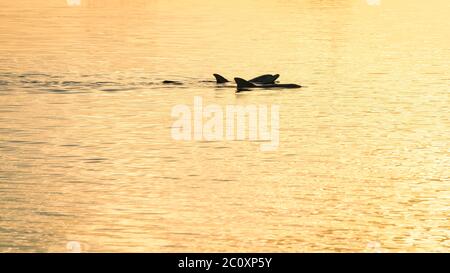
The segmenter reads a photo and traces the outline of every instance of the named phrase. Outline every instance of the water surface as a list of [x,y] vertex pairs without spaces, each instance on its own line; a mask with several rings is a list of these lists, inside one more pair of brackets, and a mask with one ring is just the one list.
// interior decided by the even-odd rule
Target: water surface
[[[82,0],[81,6],[70,6],[63,0],[32,1],[20,0],[0,2],[0,252],[67,252],[67,242],[78,241],[83,251],[153,252],[206,251],[300,252],[309,251],[450,251],[450,175],[450,109],[450,75],[449,2],[445,0],[382,0],[380,5],[370,5],[364,0],[220,1]],[[272,152],[259,152],[260,143],[252,141],[182,142],[171,139],[170,129],[174,120],[170,115],[172,107],[179,104],[193,105],[194,96],[202,96],[204,104],[233,105],[280,105],[280,147]],[[281,73],[281,81],[299,83],[308,87],[299,90],[263,91],[235,94],[233,89],[216,88],[214,84],[201,82],[212,79],[211,73],[248,78],[266,73]],[[184,81],[182,86],[161,85],[162,80]]]

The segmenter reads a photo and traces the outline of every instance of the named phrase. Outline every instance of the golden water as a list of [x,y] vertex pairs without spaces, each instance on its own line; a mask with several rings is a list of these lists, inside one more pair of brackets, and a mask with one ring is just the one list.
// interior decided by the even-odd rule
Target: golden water
[[[3,0],[0,7],[0,252],[40,252],[67,251],[67,242],[78,241],[82,251],[159,251],[256,251],[294,252],[313,251],[450,251],[450,73],[450,2],[446,0],[383,0],[376,6],[365,0],[247,0],[233,1],[81,0],[81,6],[69,6],[65,0]],[[260,143],[251,141],[181,142],[172,140],[170,130],[172,123],[171,108],[179,104],[192,105],[194,96],[201,96],[205,104],[232,105],[280,105],[280,147],[272,152],[259,152]],[[308,87],[299,90],[259,91],[236,94],[233,89],[220,89],[202,81],[212,79],[211,73],[248,78],[266,73],[280,73],[282,82],[299,83]],[[183,81],[184,86],[164,86],[158,83],[166,79]]]

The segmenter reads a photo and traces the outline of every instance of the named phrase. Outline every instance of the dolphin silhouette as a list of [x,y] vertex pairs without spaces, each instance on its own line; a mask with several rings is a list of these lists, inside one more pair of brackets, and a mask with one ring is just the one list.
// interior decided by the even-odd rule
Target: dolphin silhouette
[[165,80],[161,83],[169,85],[183,85],[183,83],[178,81],[169,80]]
[[280,76],[279,74],[271,75],[272,74],[267,74],[265,75],[259,76],[250,80],[249,81],[249,82],[259,84],[274,84],[275,82]]
[[[249,82],[257,84],[274,84],[275,82],[280,76],[279,74],[272,75],[270,74],[265,74],[249,80]],[[216,79],[216,83],[221,84],[229,82],[229,80],[218,74],[213,74],[213,75]]]
[[271,84],[257,85],[249,81],[247,81],[241,78],[234,78],[235,81],[237,85],[237,92],[245,91],[249,91],[254,88],[273,89],[277,88],[280,89],[294,89],[303,87],[301,85],[293,84],[277,84],[275,83]]

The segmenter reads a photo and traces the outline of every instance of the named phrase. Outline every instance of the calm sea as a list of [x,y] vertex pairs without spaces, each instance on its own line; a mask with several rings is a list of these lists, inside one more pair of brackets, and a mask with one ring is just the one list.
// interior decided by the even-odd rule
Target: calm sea
[[[450,248],[450,34],[450,2],[446,0],[297,0],[160,1],[82,0],[78,6],[76,1],[54,0],[5,0],[0,2],[0,252],[63,252],[67,251],[160,252],[227,252],[250,251],[254,252],[355,251],[362,252],[435,251],[448,252]],[[171,135],[173,106],[182,105],[193,106],[194,97],[201,97],[204,105],[279,105],[279,147],[273,151],[260,151],[261,141],[175,141]],[[230,79],[236,76],[248,78],[267,73],[279,73],[281,83],[301,83],[305,88],[294,90],[264,90],[236,94],[234,88],[216,88],[211,73],[219,73]],[[163,80],[179,80],[183,85],[162,85]]]

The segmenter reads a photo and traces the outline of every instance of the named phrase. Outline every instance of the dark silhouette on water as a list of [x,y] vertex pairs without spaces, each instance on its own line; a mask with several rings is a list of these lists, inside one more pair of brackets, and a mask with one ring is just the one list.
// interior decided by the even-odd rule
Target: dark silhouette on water
[[[275,82],[280,76],[279,74],[272,75],[270,74],[267,74],[256,77],[248,81],[257,84],[274,84]],[[229,82],[229,80],[218,74],[213,74],[213,75],[216,79],[216,83],[221,84]]]
[[282,89],[294,89],[303,87],[301,85],[293,84],[276,84],[278,83],[271,84],[257,85],[249,81],[247,81],[241,78],[236,78],[234,79],[237,85],[237,92],[246,91],[252,91],[250,90],[256,88],[269,89],[273,89],[277,88]]
[[[281,76],[278,74],[273,75],[269,74],[265,74],[252,79],[248,81],[238,77],[234,78],[237,85],[237,92],[245,91],[249,91],[254,88],[267,89],[276,89],[274,88],[284,89],[282,88],[288,89],[301,88],[302,86],[295,84],[281,84],[275,81]],[[220,84],[216,87],[234,87],[231,85],[224,85],[229,82],[226,78],[218,74],[213,74],[216,80],[216,84]],[[171,80],[164,80],[161,84],[170,85],[183,85],[183,83],[179,81]],[[203,82],[212,82],[210,81],[200,81]]]
[[165,80],[161,83],[165,84],[178,85],[182,85],[184,84],[178,81],[166,80]]
[[229,82],[227,79],[222,76],[218,74],[213,74],[213,75],[216,79],[216,83],[221,84]]
[[250,80],[249,81],[249,82],[259,84],[274,84],[275,82],[280,76],[279,74],[272,75],[270,74],[265,74],[267,75],[263,75]]

